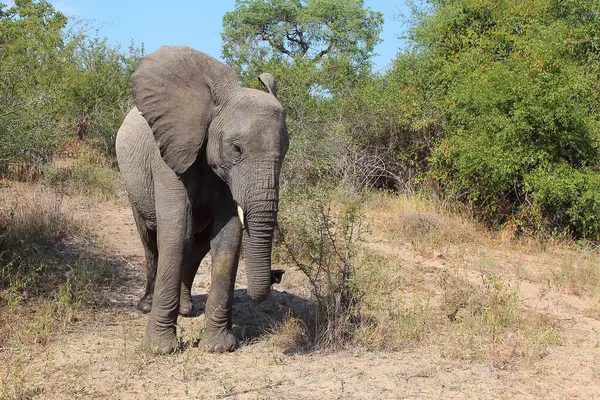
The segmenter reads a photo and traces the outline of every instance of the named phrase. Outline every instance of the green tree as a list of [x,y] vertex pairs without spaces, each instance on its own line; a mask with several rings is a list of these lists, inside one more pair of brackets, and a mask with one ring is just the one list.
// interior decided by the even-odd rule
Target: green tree
[[108,44],[107,39],[95,37],[81,40],[72,55],[71,66],[73,70],[67,88],[70,104],[68,111],[76,122],[76,132],[80,139],[84,139],[96,143],[109,155],[115,155],[115,140],[117,131],[125,116],[133,106],[131,95],[131,75],[137,63],[144,53],[144,47],[131,43],[128,52],[124,53],[119,46],[112,46]]
[[84,29],[75,32],[67,27],[68,20],[62,13],[58,12],[45,0],[17,0],[12,7],[0,3],[0,166],[17,161],[25,161],[35,164],[49,160],[58,142],[63,138],[77,135],[100,146],[109,154],[114,154],[114,139],[119,126],[131,106],[130,91],[130,77],[137,62],[143,54],[143,47],[130,46],[128,54],[123,52],[118,46],[109,46],[106,39],[88,37]]
[[441,114],[443,139],[436,145],[432,155],[430,177],[439,181],[447,193],[474,206],[486,220],[497,223],[511,219],[524,229],[546,228],[598,239],[600,198],[592,193],[600,193],[598,170],[600,166],[600,92],[597,85],[600,72],[600,9],[597,0],[431,0],[429,10],[417,14],[411,35],[414,45],[412,53],[428,58],[431,79],[426,90],[430,102]]
[[53,88],[62,80],[65,64],[65,56],[72,49],[63,39],[63,30],[67,23],[67,17],[56,11],[47,1],[17,0],[11,8],[0,2],[0,165],[14,161],[47,159],[58,138],[58,127],[55,116],[62,100]]
[[381,14],[364,7],[362,0],[339,1],[335,0],[236,0],[235,10],[224,15],[222,38],[224,42],[223,58],[240,73],[273,59],[287,65],[307,60],[315,64],[321,64],[330,60],[343,60],[355,68],[367,65],[372,54],[374,46],[380,41],[379,36],[383,19]]

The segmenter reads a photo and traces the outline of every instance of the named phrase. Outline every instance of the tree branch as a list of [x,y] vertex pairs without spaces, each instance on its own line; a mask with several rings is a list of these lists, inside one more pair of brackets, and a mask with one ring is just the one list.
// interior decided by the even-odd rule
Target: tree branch
[[267,42],[274,48],[282,53],[287,55],[292,58],[295,58],[295,55],[281,44],[274,43],[271,39],[271,37],[263,30],[258,32],[258,34],[261,38],[262,40]]
[[293,34],[287,33],[286,36],[288,40],[295,43],[299,45],[301,49],[301,55],[304,56],[307,52],[309,47],[307,43],[305,41],[303,36],[303,32],[297,28],[296,27]]
[[331,43],[330,43],[327,48],[319,52],[313,59],[314,62],[319,61],[323,58],[322,57],[329,53],[331,49]]

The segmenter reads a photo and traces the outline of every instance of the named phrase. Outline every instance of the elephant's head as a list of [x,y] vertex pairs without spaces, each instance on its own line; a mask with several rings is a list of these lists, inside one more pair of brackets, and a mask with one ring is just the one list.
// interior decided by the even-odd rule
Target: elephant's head
[[206,160],[214,172],[228,184],[238,208],[239,217],[244,227],[246,264],[248,277],[248,293],[250,298],[259,301],[266,299],[272,284],[271,261],[272,241],[278,207],[279,185],[278,181],[282,161],[288,148],[288,136],[285,121],[285,110],[276,98],[276,84],[272,74],[262,74],[259,78],[267,88],[269,93],[253,89],[240,88],[234,71],[208,55],[187,47],[164,47],[141,59],[132,77],[134,101],[151,127],[163,158],[167,165],[177,173],[182,174],[205,152]]

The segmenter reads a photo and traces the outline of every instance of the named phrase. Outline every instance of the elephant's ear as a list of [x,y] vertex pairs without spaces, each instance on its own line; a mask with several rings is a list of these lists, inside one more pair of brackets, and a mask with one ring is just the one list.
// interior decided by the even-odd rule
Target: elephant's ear
[[208,55],[188,47],[180,46],[165,46],[141,59],[132,77],[133,100],[152,129],[162,156],[168,166],[179,174],[185,172],[195,160],[199,150],[205,139],[214,109],[237,85],[237,79],[234,71]]
[[269,73],[262,73],[258,78],[263,84],[267,89],[272,96],[277,97],[277,89],[276,80],[274,76]]

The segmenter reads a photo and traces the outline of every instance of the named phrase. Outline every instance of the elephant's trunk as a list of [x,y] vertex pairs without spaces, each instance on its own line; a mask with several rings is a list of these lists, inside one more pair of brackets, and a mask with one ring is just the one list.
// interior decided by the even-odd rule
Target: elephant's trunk
[[272,243],[277,216],[279,195],[278,182],[280,167],[279,158],[273,159],[268,158],[252,163],[253,168],[243,180],[246,182],[245,189],[240,196],[243,200],[241,206],[243,210],[244,238],[244,251],[247,274],[249,298],[255,301],[264,301],[269,295],[273,281],[273,276],[271,270],[271,261]]
[[255,301],[264,301],[269,295],[271,288],[272,280],[271,267],[271,260],[272,244],[277,212],[277,193],[276,189],[271,189],[271,194],[268,199],[254,202],[248,204],[247,212],[245,213],[246,227],[244,231],[245,241],[245,260],[247,273],[248,287],[248,294],[251,299]]

